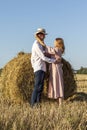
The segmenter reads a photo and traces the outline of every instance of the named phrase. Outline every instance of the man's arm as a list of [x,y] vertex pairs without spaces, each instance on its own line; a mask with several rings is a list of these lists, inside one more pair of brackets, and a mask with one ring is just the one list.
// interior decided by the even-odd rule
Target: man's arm
[[37,52],[37,53],[42,60],[48,62],[49,63],[53,63],[57,60],[54,58],[49,58],[44,55],[43,50],[41,50],[40,46],[42,46],[38,44],[40,43],[36,43],[35,45],[35,49]]

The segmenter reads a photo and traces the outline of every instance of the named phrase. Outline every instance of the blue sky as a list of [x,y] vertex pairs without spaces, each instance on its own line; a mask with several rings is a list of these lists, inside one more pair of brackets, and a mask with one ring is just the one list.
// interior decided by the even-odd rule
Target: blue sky
[[43,0],[45,1],[37,0],[0,0],[0,68],[4,67],[8,62],[16,56],[18,52],[22,51],[27,52],[31,52],[32,45],[35,39],[34,34],[37,29],[37,28],[41,27],[45,28],[48,34],[45,39],[45,43],[49,46],[53,46],[54,39],[57,37],[61,37],[64,39],[66,50],[65,49],[65,54],[63,56],[66,60],[70,62],[70,63],[74,69],[78,69],[82,66],[87,68],[87,59],[86,61],[87,55],[87,5],[87,0]]

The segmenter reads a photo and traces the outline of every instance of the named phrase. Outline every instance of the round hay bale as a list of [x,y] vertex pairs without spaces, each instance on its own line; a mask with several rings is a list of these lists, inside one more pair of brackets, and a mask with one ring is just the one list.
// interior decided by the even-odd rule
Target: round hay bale
[[0,89],[2,89],[2,94],[4,98],[5,99],[6,99],[13,102],[22,102],[29,99],[30,97],[31,92],[33,87],[32,87],[34,80],[33,69],[32,69],[30,60],[31,56],[30,54],[22,52],[18,53],[17,57],[13,58],[10,62],[9,61],[3,69],[1,77],[2,81],[1,79],[1,84],[2,84]]
[[[32,92],[32,91],[34,84],[34,75],[33,70],[31,64],[31,54],[26,53],[22,52],[21,52],[19,53],[18,53],[17,57],[14,58],[6,64],[2,71],[1,76],[1,81],[0,92],[1,94],[4,98],[5,99],[9,101],[16,102],[22,102],[27,100],[31,100],[30,99]],[[72,69],[71,65],[66,60],[62,59],[63,64],[64,78],[64,84],[65,88],[64,91],[65,95],[65,99],[66,99],[73,94],[76,89],[76,86]],[[43,94],[46,95],[47,93],[46,88],[47,88],[46,84],[47,86],[46,82],[45,83],[44,90]],[[46,75],[46,80],[44,81],[49,81],[48,80],[48,78],[49,74]],[[47,65],[47,69],[49,66],[50,65]]]
[[67,61],[64,59],[62,59],[63,67],[63,72],[64,86],[64,98],[66,99],[71,96],[76,92],[77,88],[76,82],[74,76],[73,70],[71,64]]

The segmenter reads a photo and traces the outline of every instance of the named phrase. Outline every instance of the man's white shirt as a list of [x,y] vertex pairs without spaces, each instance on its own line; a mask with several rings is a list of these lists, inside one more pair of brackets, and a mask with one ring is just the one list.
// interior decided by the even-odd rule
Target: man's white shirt
[[46,62],[50,63],[54,63],[55,61],[55,59],[46,57],[45,55],[44,57],[44,50],[42,45],[40,44],[39,43],[36,39],[32,47],[31,61],[32,66],[34,70],[34,72],[38,71],[39,70],[44,70],[42,71],[46,72]]

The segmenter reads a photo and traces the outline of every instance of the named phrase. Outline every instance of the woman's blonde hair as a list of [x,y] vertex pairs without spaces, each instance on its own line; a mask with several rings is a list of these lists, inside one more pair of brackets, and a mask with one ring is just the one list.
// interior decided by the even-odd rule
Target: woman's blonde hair
[[56,38],[54,42],[54,46],[60,48],[62,51],[63,54],[65,50],[64,40],[61,38]]

